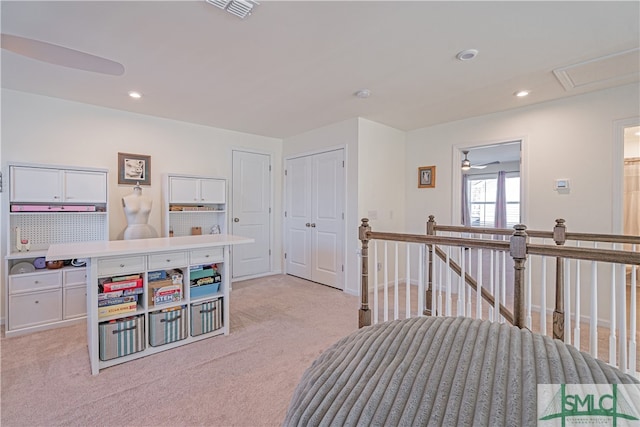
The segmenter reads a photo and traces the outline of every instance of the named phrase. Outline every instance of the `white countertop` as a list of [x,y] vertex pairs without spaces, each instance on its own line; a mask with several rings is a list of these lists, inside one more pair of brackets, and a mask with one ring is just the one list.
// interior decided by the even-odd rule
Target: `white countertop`
[[134,254],[144,254],[177,250],[182,250],[250,243],[255,239],[227,234],[208,234],[204,235],[153,238],[129,240],[99,241],[51,244],[46,255],[46,260],[61,260],[83,258],[90,258]]

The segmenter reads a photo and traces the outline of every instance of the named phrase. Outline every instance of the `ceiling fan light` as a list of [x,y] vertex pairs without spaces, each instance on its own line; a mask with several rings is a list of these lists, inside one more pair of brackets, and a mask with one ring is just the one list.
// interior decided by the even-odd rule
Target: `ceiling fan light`
[[470,169],[471,167],[470,161],[467,159],[466,159],[462,161],[461,168],[464,171],[466,171]]

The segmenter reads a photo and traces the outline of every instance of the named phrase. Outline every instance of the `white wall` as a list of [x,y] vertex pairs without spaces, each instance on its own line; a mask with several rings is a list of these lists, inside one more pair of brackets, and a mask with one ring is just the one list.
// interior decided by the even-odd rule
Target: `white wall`
[[[523,221],[530,229],[552,229],[556,218],[565,218],[569,230],[579,232],[612,233],[612,203],[614,135],[613,121],[640,115],[640,86],[634,84],[508,111],[444,124],[408,132],[407,139],[405,181],[407,187],[406,224],[410,230],[423,231],[425,217],[433,213],[439,223],[448,224],[457,216],[452,213],[453,197],[459,197],[460,189],[452,187],[453,175],[461,173],[452,158],[453,147],[524,138],[523,159],[524,202]],[[425,164],[437,164],[437,184],[435,189],[428,191],[417,189],[414,181],[417,167]],[[571,188],[570,194],[559,194],[552,189],[556,178],[570,178]]]
[[[4,176],[7,177],[6,163],[14,161],[36,163],[105,168],[109,169],[109,236],[112,241],[127,227],[121,200],[123,196],[131,192],[130,186],[119,186],[117,182],[117,152],[151,155],[151,186],[143,188],[144,193],[152,197],[155,203],[148,223],[161,233],[161,208],[162,174],[169,172],[220,177],[231,179],[231,149],[244,148],[272,154],[274,159],[273,170],[278,171],[282,169],[282,144],[281,140],[137,114],[9,90],[2,89],[2,143],[0,151]],[[274,182],[274,214],[276,218],[281,218],[282,194],[282,181],[277,175]],[[276,221],[274,255],[279,258],[282,252],[281,221]],[[3,224],[2,231],[3,257],[6,250]],[[6,204],[7,194],[4,190],[3,197]],[[281,264],[281,260],[277,259],[275,265]]]

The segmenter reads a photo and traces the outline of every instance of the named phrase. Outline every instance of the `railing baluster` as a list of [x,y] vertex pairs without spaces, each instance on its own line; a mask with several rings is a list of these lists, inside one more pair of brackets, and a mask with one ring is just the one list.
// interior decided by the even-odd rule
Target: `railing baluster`
[[532,328],[532,295],[531,290],[533,263],[533,259],[529,259],[529,265],[527,271],[527,278],[525,284],[525,295],[526,317],[526,327],[531,330]]
[[465,307],[466,285],[465,281],[466,267],[464,251],[464,247],[460,247],[460,261],[461,273],[458,289],[458,293],[457,316],[465,316]]
[[[589,328],[590,332],[590,338],[589,342],[590,354],[594,357],[598,357],[598,295],[597,282],[598,284],[597,275],[597,261],[591,261],[591,287],[590,292],[591,296],[590,313],[590,324]],[[594,242],[594,249],[597,248],[597,242]]]
[[[631,265],[630,296],[630,331],[629,354],[629,372],[633,374],[636,373],[637,343],[636,341],[637,329],[637,266]],[[636,251],[636,245],[632,245],[632,251]]]
[[478,285],[476,293],[476,317],[481,320],[482,316],[482,297],[481,299],[483,280],[483,270],[482,266],[483,264],[482,253],[482,249],[477,249],[477,269]]
[[395,256],[394,265],[395,269],[394,276],[394,320],[399,319],[399,266],[398,245],[398,241],[395,244]]
[[451,291],[452,293],[451,285],[452,287],[451,280],[450,253],[451,247],[447,245],[446,260],[446,305],[445,316],[452,316],[452,298]]
[[541,274],[542,278],[541,295],[540,323],[541,334],[547,335],[547,257],[542,255],[541,260]]
[[610,320],[609,343],[609,363],[614,366],[620,366],[617,364],[616,349],[616,301],[615,297],[616,293],[615,280],[615,269],[613,265],[611,267],[610,296],[611,296],[610,307]]
[[374,302],[374,316],[373,323],[376,324],[378,323],[379,307],[379,291],[378,286],[379,288],[378,266],[379,262],[378,255],[378,241],[375,241],[374,246],[374,292],[373,296]]
[[[467,292],[467,297],[466,299],[467,303],[466,316],[472,317],[472,290],[471,286],[465,286],[465,288]],[[470,248],[465,248],[467,254],[468,266],[467,271],[469,271],[471,275],[472,268],[472,264],[471,266],[472,260],[472,249]],[[465,283],[466,285],[466,282],[462,282]]]
[[[576,301],[575,308],[575,317],[574,324],[575,322],[574,335],[574,346],[580,350],[580,342],[581,304],[580,297],[581,299],[580,272],[580,261],[576,259],[575,290],[575,297]],[[580,246],[579,241],[577,244],[578,248]]]
[[571,344],[571,337],[572,333],[571,326],[571,295],[570,288],[571,284],[570,279],[570,264],[571,260],[565,258],[563,259],[564,265],[564,294],[565,302],[564,313],[567,313],[564,317],[564,326],[565,336],[563,341],[568,344]]
[[411,272],[410,265],[410,244],[406,242],[406,272],[405,289],[406,293],[405,300],[405,318],[411,318],[411,297],[410,293],[411,289],[410,270]]
[[384,308],[383,317],[383,321],[389,321],[389,315],[388,310],[389,312],[388,289],[388,249],[387,240],[384,243],[384,254],[383,277],[383,310]]
[[444,311],[443,310],[444,301],[443,298],[443,279],[442,275],[443,267],[443,262],[439,260],[439,258],[434,256],[434,260],[433,265],[435,269],[436,264],[438,268],[438,299],[437,316],[443,316]]
[[623,264],[615,264],[613,268],[619,271],[618,285],[620,298],[623,302],[622,304],[618,304],[620,312],[618,317],[619,321],[619,347],[620,369],[624,372],[629,373],[628,368],[629,368],[628,364],[627,339],[627,319],[626,312],[627,314],[626,293],[626,280],[624,266]]
[[[419,243],[418,248],[418,286],[417,309],[417,316],[424,316],[425,304],[425,278],[424,276],[426,260],[425,255],[425,245]],[[434,305],[431,306],[434,307]]]
[[[489,266],[490,264],[489,288],[490,287],[489,291],[491,295],[496,295],[495,289],[494,276],[494,250],[490,250],[490,261]],[[489,309],[489,318],[492,322],[497,320],[496,315],[499,311],[499,298],[495,298],[495,302]]]

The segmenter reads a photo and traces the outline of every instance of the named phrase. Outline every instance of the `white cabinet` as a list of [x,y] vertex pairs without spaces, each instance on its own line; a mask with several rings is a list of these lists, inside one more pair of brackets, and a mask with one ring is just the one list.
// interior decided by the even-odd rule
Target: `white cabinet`
[[174,236],[186,236],[199,232],[203,234],[220,233],[227,233],[226,179],[209,177],[166,174],[163,181],[163,214],[162,218],[163,226],[162,233],[163,237]]
[[[236,244],[251,243],[252,239],[224,234],[131,240],[124,249],[119,241],[102,243],[99,248],[89,243],[80,243],[52,245],[47,252],[47,259],[68,259],[82,253],[88,255],[87,318],[89,355],[93,374],[104,368],[210,337],[229,334],[229,275],[228,271],[229,247]],[[123,346],[122,341],[133,345]]]
[[10,196],[11,202],[36,203],[107,203],[107,172],[98,171],[22,166],[10,166],[11,192]]
[[224,179],[205,178],[201,178],[178,176],[169,176],[169,202],[173,204],[222,204],[226,203],[226,183]]
[[[64,325],[86,318],[86,273],[84,268],[71,266],[58,270],[37,269],[30,273],[11,274],[11,267],[20,263],[33,264],[37,258],[44,257],[50,244],[107,240],[109,231],[107,185],[108,170],[103,169],[19,163],[8,164],[9,187],[8,205],[2,206],[7,217],[5,232],[7,252],[4,267],[6,287],[3,300],[7,316],[6,335],[11,336]],[[18,237],[28,240],[28,249],[18,244]]]

